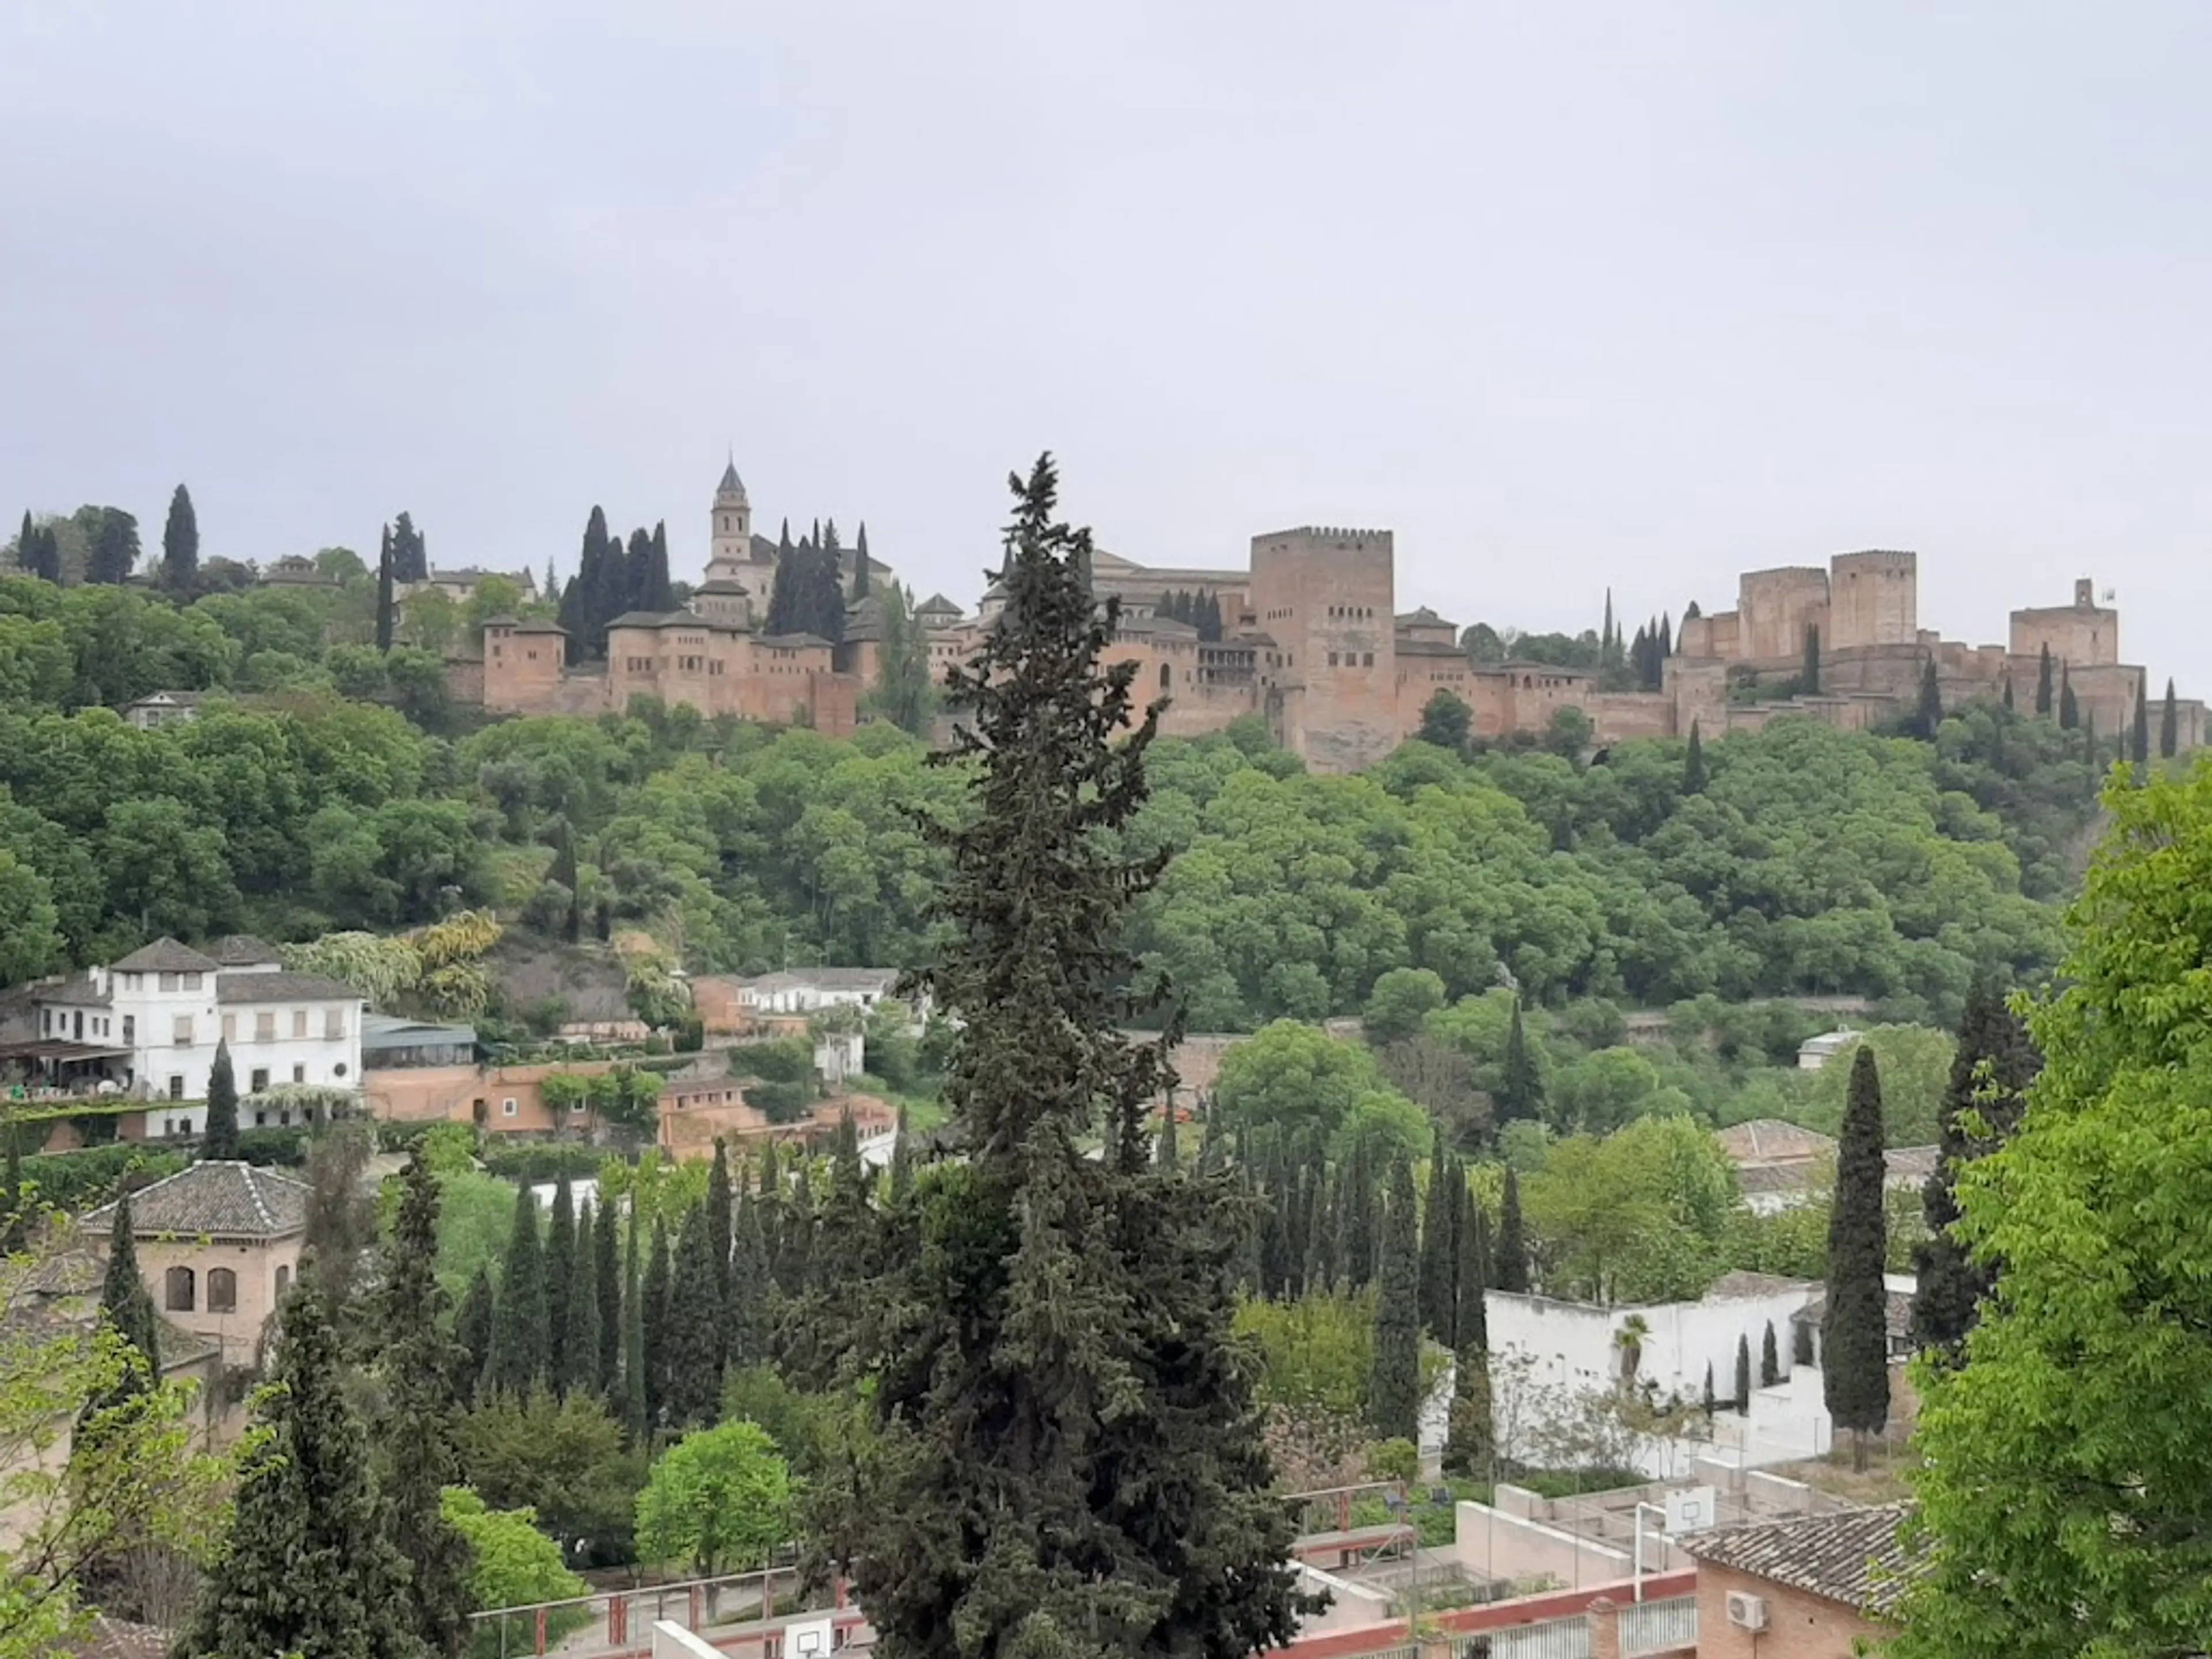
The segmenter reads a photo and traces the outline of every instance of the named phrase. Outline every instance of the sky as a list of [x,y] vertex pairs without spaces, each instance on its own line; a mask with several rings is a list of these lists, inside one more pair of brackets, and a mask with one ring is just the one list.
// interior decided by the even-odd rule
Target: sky
[[973,603],[1006,514],[1006,476],[1048,447],[1061,459],[1064,509],[1111,550],[1153,564],[1239,566],[1254,533],[1307,522],[1394,529],[1399,605],[1536,629],[1595,627],[1608,586],[1625,619],[1733,604],[1736,573],[1874,546],[1918,551],[1922,626],[1997,642],[2012,606],[2067,603],[2077,575],[2118,591],[2125,657],[2212,695],[2212,8],[2201,0],[1601,3],[1116,0],[1113,4],[386,0],[363,6],[12,0],[0,9],[9,137],[0,146],[0,520],[94,501],[137,511],[153,544],[173,485],[189,482],[207,554],[262,561],[337,544],[373,551],[382,521],[410,509],[439,565],[569,569],[594,502],[620,527],[665,519],[678,577],[704,564],[712,486],[733,453],[763,530],[830,514],[915,589]]

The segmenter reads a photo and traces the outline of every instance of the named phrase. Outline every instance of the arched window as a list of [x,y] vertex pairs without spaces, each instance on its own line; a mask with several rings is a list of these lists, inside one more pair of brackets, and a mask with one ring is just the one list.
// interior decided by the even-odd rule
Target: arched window
[[289,1266],[280,1265],[275,1271],[275,1290],[276,1297],[280,1302],[290,1286],[293,1272]]
[[210,1268],[208,1277],[208,1310],[212,1313],[228,1313],[236,1311],[236,1277],[234,1270],[225,1267]]
[[1523,681],[1523,689],[1534,689],[1534,681],[1532,677],[1524,675]]
[[165,1276],[166,1310],[175,1312],[190,1312],[195,1310],[196,1302],[195,1276],[192,1270],[186,1267],[178,1266],[168,1268]]
[[1170,665],[1162,663],[1159,672],[1159,684],[1162,690],[1169,689],[1171,682],[1171,672]]

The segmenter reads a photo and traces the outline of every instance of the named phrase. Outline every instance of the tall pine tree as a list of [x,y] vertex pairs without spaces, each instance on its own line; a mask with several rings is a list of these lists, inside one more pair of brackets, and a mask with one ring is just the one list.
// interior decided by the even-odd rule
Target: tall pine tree
[[1378,1438],[1416,1438],[1421,1403],[1419,1385],[1421,1330],[1419,1244],[1416,1224],[1415,1188],[1409,1166],[1401,1162],[1394,1167],[1383,1212],[1383,1230],[1369,1402],[1370,1424]]
[[1698,722],[1693,718],[1686,750],[1680,792],[1686,795],[1701,794],[1708,780]]
[[476,1399],[487,1381],[487,1370],[493,1346],[496,1316],[495,1296],[488,1264],[480,1263],[459,1307],[455,1322],[455,1335],[459,1349],[452,1392],[457,1403],[465,1407]]
[[1932,657],[1924,661],[1913,721],[1915,734],[1924,741],[1933,741],[1942,722],[1943,708],[1936,663]]
[[714,1155],[707,1186],[705,1214],[708,1255],[713,1271],[717,1321],[717,1364],[727,1359],[727,1309],[731,1299],[732,1231],[734,1217],[734,1202],[726,1141],[718,1135],[714,1141]]
[[1872,1045],[1858,1047],[1849,1081],[1840,1135],[1828,1242],[1828,1270],[1821,1337],[1821,1364],[1825,1402],[1837,1426],[1852,1434],[1855,1469],[1863,1472],[1868,1462],[1867,1436],[1884,1427],[1889,1406],[1886,1289],[1883,1277],[1886,1237],[1883,1102]]
[[1146,1103],[1173,1080],[1165,1061],[1180,1021],[1144,1044],[1123,1034],[1155,1001],[1121,940],[1128,909],[1158,876],[1159,859],[1126,863],[1112,846],[1144,801],[1150,719],[1131,734],[1133,663],[1100,667],[1119,606],[1095,607],[1088,586],[1089,536],[1055,521],[1055,475],[1048,458],[1017,489],[1018,507],[1000,575],[1007,603],[973,660],[952,677],[965,719],[954,752],[973,768],[964,821],[944,833],[950,871],[939,908],[949,941],[927,980],[937,1002],[963,1013],[944,1090],[966,1139],[968,1163],[937,1171],[882,1245],[883,1275],[855,1292],[854,1352],[868,1373],[878,1431],[860,1450],[865,1467],[821,1515],[829,1553],[846,1566],[887,1659],[948,1659],[956,1653],[1241,1655],[1290,1639],[1306,1602],[1285,1565],[1292,1527],[1273,1492],[1257,1407],[1232,1329],[1237,1206],[1229,1182],[1156,1169],[1149,1156]]
[[1959,1216],[1954,1182],[1960,1166],[2001,1146],[2020,1122],[2025,1091],[2039,1069],[2040,1060],[2023,1024],[1993,984],[1983,981],[1972,988],[1959,1031],[1941,1118],[1938,1165],[1924,1187],[1923,1201],[1929,1237],[1917,1249],[1913,1334],[1917,1345],[1948,1362],[1959,1358],[1979,1305],[1993,1286],[1996,1277],[1987,1266],[1972,1260],[1951,1231]]
[[620,1416],[630,1444],[635,1448],[645,1446],[650,1438],[649,1391],[644,1336],[643,1269],[638,1206],[634,1198],[629,1211],[625,1273],[622,1299],[623,1311]]
[[2053,712],[2054,672],[2051,654],[2047,642],[2040,647],[2033,713],[2041,716],[2050,716]]
[[121,585],[130,580],[136,568],[141,550],[137,520],[132,514],[113,507],[90,508],[94,519],[89,526],[83,579],[88,584]]
[[1497,1288],[1506,1292],[1526,1293],[1531,1289],[1516,1174],[1510,1165],[1507,1166],[1504,1176],[1495,1270]]
[[712,1261],[712,1229],[703,1202],[695,1206],[682,1226],[668,1291],[662,1357],[665,1376],[662,1419],[665,1427],[680,1432],[712,1425],[718,1413],[721,1391],[721,1325],[725,1309]]
[[2170,678],[2166,685],[2162,705],[2158,751],[2162,758],[2172,758],[2177,753],[2179,735],[2178,708],[2173,682]]
[[429,574],[426,539],[414,524],[410,512],[404,510],[397,514],[392,528],[392,570],[395,582],[413,584],[427,580]]
[[411,1617],[409,1568],[380,1528],[366,1433],[346,1395],[338,1336],[323,1292],[313,1277],[303,1273],[283,1311],[272,1388],[259,1395],[255,1423],[265,1432],[246,1442],[229,1525],[208,1571],[196,1613],[174,1650],[180,1659],[422,1659],[427,1650]]
[[2075,730],[2080,726],[2081,720],[2078,701],[2070,683],[2070,674],[2062,665],[2058,708],[2058,723],[2062,730]]
[[562,1367],[567,1391],[595,1399],[604,1395],[600,1378],[602,1309],[599,1294],[599,1279],[594,1251],[595,1236],[593,1206],[587,1198],[580,1209],[575,1227],[574,1256],[566,1304],[567,1322],[562,1343]]
[[235,1160],[240,1152],[240,1126],[234,1064],[226,1041],[219,1040],[210,1066],[207,1094],[207,1113],[201,1149],[204,1160]]
[[114,1392],[102,1405],[112,1405],[150,1389],[160,1377],[160,1360],[156,1318],[152,1300],[143,1280],[136,1255],[134,1219],[128,1194],[115,1202],[100,1307],[102,1320],[131,1344],[138,1358],[118,1379]]
[[1821,690],[1821,634],[1817,624],[1809,623],[1805,627],[1799,688],[1803,695],[1818,696]]
[[670,1249],[665,1224],[656,1217],[653,1226],[651,1248],[641,1289],[641,1346],[644,1420],[649,1431],[657,1432],[663,1423],[668,1382],[668,1342],[672,1281]]
[[1496,1111],[1500,1121],[1538,1120],[1541,1115],[1546,1101],[1541,1077],[1525,1032],[1521,1000],[1516,994],[1511,1017]]
[[870,562],[866,525],[864,520],[859,525],[854,555],[854,574],[850,596],[856,600],[866,596],[872,591],[872,584],[869,568]]
[[379,652],[388,654],[392,647],[395,623],[393,553],[391,527],[387,525],[383,529],[378,561],[375,623],[375,645]]
[[604,1195],[593,1221],[593,1259],[596,1309],[599,1322],[599,1348],[594,1385],[599,1393],[611,1402],[619,1381],[626,1309],[623,1293],[615,1205]]
[[197,580],[199,563],[199,538],[195,509],[186,486],[181,483],[174,489],[164,528],[162,580],[173,593],[189,596]]
[[2139,769],[2147,764],[2150,750],[2146,677],[2138,678],[2134,718],[2130,732],[2130,759]]
[[532,1188],[526,1184],[517,1191],[509,1242],[497,1296],[492,1348],[487,1367],[489,1387],[522,1396],[546,1379],[548,1334],[544,1265],[536,1202]]
[[1431,1163],[1419,1254],[1420,1273],[1419,1291],[1422,1327],[1433,1337],[1449,1346],[1456,1310],[1456,1242],[1451,1231],[1456,1213],[1450,1190],[1455,1181],[1464,1188],[1464,1176],[1443,1145],[1441,1133]]
[[416,1636],[433,1654],[458,1655],[465,1644],[475,1605],[469,1578],[471,1559],[470,1546],[442,1513],[441,1490],[463,1478],[452,1434],[451,1381],[461,1363],[460,1352],[447,1325],[447,1299],[436,1276],[440,1195],[437,1180],[417,1148],[402,1174],[400,1202],[391,1233],[381,1248],[375,1371],[382,1386],[382,1405],[376,1419],[375,1460],[381,1531],[412,1572],[404,1607]]
[[1443,1457],[1445,1468],[1465,1476],[1486,1472],[1494,1447],[1488,1358],[1486,1293],[1491,1274],[1486,1220],[1462,1182],[1458,1232],[1457,1307],[1454,1336],[1454,1383]]
[[1770,1319],[1765,1324],[1763,1335],[1759,1366],[1759,1384],[1763,1389],[1775,1386],[1783,1379],[1780,1369],[1777,1334],[1773,1322]]
[[572,1359],[568,1345],[571,1318],[569,1302],[575,1290],[577,1265],[574,1202],[571,1181],[564,1166],[557,1176],[543,1256],[546,1329],[545,1333],[546,1381],[557,1395],[565,1395],[578,1368]]

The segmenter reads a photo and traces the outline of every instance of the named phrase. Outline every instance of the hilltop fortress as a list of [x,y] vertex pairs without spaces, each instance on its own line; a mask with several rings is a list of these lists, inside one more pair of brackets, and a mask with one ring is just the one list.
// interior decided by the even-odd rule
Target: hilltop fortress
[[[2055,684],[2069,688],[2082,722],[2109,738],[2129,731],[2148,688],[2145,668],[2121,661],[2118,611],[2097,603],[2090,580],[2077,580],[2072,605],[2014,610],[2005,645],[1966,645],[1918,627],[1916,554],[1893,550],[1838,554],[1824,567],[1786,567],[1742,574],[1735,610],[1684,617],[1657,691],[1603,690],[1596,672],[1519,661],[1475,663],[1461,646],[1460,628],[1427,608],[1396,611],[1394,535],[1389,530],[1307,526],[1255,536],[1243,568],[1151,568],[1102,550],[1091,566],[1097,595],[1121,600],[1111,655],[1135,665],[1139,695],[1169,698],[1164,732],[1197,736],[1254,714],[1316,772],[1352,772],[1378,761],[1419,727],[1424,709],[1440,690],[1466,703],[1476,738],[1545,735],[1563,709],[1580,709],[1597,741],[1752,730],[1790,714],[1859,730],[1915,707],[1930,661],[1946,706],[2009,694],[2022,710],[2033,708],[2046,652]],[[876,677],[884,620],[873,592],[848,600],[843,641],[760,631],[776,547],[752,533],[750,502],[732,465],[714,495],[710,565],[685,609],[665,614],[627,613],[608,625],[605,663],[570,666],[562,631],[553,622],[497,619],[485,629],[482,698],[494,712],[589,714],[623,708],[635,694],[763,721],[805,723],[836,736],[854,729],[860,696]],[[971,654],[1004,604],[994,586],[973,613],[936,594],[914,609],[934,669]],[[2179,746],[2203,743],[2204,705],[2193,699],[2176,703]],[[1205,626],[1164,613],[1196,595],[1208,600]],[[842,580],[851,595],[863,555],[848,555]]]

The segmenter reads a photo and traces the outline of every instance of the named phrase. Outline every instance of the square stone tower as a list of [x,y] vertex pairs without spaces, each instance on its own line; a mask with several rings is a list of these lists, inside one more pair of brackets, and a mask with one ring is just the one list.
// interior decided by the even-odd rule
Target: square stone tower
[[1250,604],[1259,629],[1274,641],[1279,659],[1269,714],[1278,738],[1319,773],[1351,772],[1381,760],[1399,741],[1395,642],[1395,537],[1387,530],[1304,526],[1258,536],[1252,540]]

